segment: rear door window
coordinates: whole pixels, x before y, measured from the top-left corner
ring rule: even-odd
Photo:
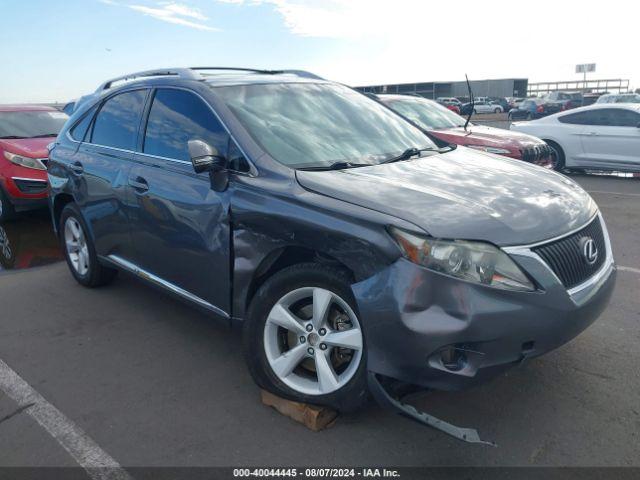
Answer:
[[[177,160],[190,161],[190,156],[188,150],[188,141],[196,139],[201,140],[216,148],[221,155],[227,155],[227,144],[229,136],[226,131],[208,105],[200,98],[192,92],[176,89],[158,89],[155,94],[148,118],[143,147],[143,152],[147,154]]]
[[[90,142],[98,145],[128,150],[135,150],[138,130],[147,90],[134,90],[115,95],[107,100],[99,111],[95,120]]]
[[[608,108],[604,109],[599,109],[567,115],[559,119],[562,123],[567,123],[583,125],[600,126],[621,126],[636,127],[640,122],[640,115],[629,110],[613,108]]]

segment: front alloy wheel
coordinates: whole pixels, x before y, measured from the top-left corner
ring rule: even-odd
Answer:
[[[363,339],[361,328],[356,315],[347,302],[334,292],[320,287],[303,287],[289,292],[277,301],[268,315],[264,329],[264,349],[268,363],[276,377],[295,392],[307,395],[325,395],[339,390],[350,381],[358,370],[362,357]]]

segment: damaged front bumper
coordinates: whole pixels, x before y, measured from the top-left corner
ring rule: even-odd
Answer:
[[[378,402],[424,424],[439,429],[464,441],[482,443],[474,430],[458,428],[416,410],[385,390],[379,379],[387,377],[423,387],[441,390],[460,390],[483,382],[528,358],[537,356],[559,347],[573,338],[595,321],[608,304],[615,285],[616,271],[610,252],[603,268],[583,287],[567,291],[543,260],[525,250],[514,249],[508,253],[541,287],[536,292],[520,292],[497,289],[459,280],[430,271],[402,258],[373,277],[352,286],[361,316],[367,348],[370,390]]]

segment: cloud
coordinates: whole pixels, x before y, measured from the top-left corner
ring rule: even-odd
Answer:
[[[108,5],[119,6],[123,6],[146,15],[165,22],[176,24],[200,30],[213,31],[218,31],[219,29],[210,26],[204,23],[209,19],[201,11],[183,4],[168,2],[158,2],[153,6],[134,4],[123,2],[122,3],[115,0],[97,0],[101,3]]]
[[[219,30],[201,22],[209,19],[198,10],[181,4],[173,3],[161,3],[156,7],[152,7],[134,4],[125,5],[129,8],[159,20],[170,23],[181,25],[199,30],[214,31]]]
[[[396,30],[403,24],[413,24],[417,26],[418,20],[413,16],[406,13],[415,7],[424,9],[423,2],[418,0],[402,0],[402,8],[392,8],[386,7],[373,0],[216,0],[220,3],[251,6],[264,5],[270,5],[283,17],[286,27],[295,35],[310,37],[339,38],[360,38],[368,36],[380,36],[392,30]],[[388,23],[397,19],[399,23],[395,25]],[[424,29],[424,17],[420,21]]]

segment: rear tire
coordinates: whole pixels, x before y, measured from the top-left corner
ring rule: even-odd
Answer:
[[[560,171],[565,170],[565,154],[563,150],[560,145],[553,141],[549,140],[543,140],[548,144],[552,151],[552,166],[553,170]]]
[[[0,222],[4,222],[9,221],[15,218],[16,214],[13,204],[8,200],[8,198],[1,187],[0,189]]]
[[[494,111],[495,115],[496,114],[502,113],[502,110],[498,108],[497,107]]]
[[[117,274],[117,270],[105,266],[99,263],[94,244],[86,224],[76,204],[71,203],[65,206],[61,214],[58,232],[62,248],[69,268],[76,281],[86,287],[92,288],[105,285],[113,281]]]
[[[343,412],[354,411],[366,403],[368,396],[366,373],[366,352],[361,323],[357,317],[357,307],[346,274],[337,269],[314,263],[292,265],[276,273],[260,287],[251,302],[243,328],[243,350],[251,375],[260,387],[281,397],[300,402],[328,406]]]

